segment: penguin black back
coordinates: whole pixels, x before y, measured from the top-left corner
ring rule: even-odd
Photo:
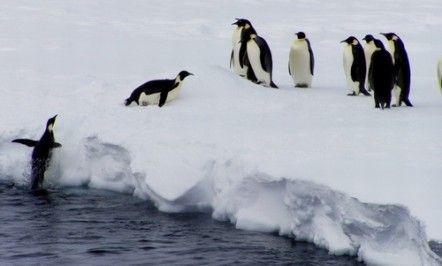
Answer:
[[[391,55],[385,48],[382,42],[378,39],[374,39],[373,41],[377,49],[373,52],[369,72],[369,82],[370,86],[374,91],[375,108],[381,107],[382,109],[390,107],[391,97],[391,92],[394,86],[394,67]]]
[[[403,41],[394,33],[380,33],[387,38],[392,49],[394,60],[394,67],[396,83],[400,90],[397,101],[395,106],[399,106],[403,103],[407,106],[411,107],[413,106],[410,101],[409,98],[411,79],[411,72],[410,65],[408,57]]]
[[[53,116],[55,117],[50,118],[47,122],[45,131],[39,141],[28,139],[16,139],[11,142],[13,142],[22,144],[30,147],[34,147],[32,154],[31,167],[31,189],[34,190],[41,189],[43,182],[44,178],[44,174],[48,165],[50,162],[52,149],[55,148],[61,147],[60,143],[55,142],[53,131],[53,126],[54,126],[57,115]]]

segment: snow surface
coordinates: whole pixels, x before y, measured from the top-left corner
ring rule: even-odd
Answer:
[[[216,219],[231,220],[238,228],[276,232],[312,242],[336,254],[352,254],[371,264],[404,265],[438,265],[442,261],[428,249],[427,239],[442,240],[441,176],[442,170],[442,100],[435,79],[435,67],[442,53],[440,31],[442,27],[440,0],[410,1],[288,1],[171,1],[118,1],[114,0],[46,1],[0,1],[0,63],[0,111],[0,177],[28,184],[30,148],[9,142],[15,138],[39,138],[49,117],[58,114],[54,138],[64,146],[54,152],[54,160],[47,174],[47,182],[67,186],[86,186],[128,193],[154,201],[162,211],[209,210]],[[342,39],[354,34],[361,40],[368,32],[383,40],[377,33],[395,31],[403,39],[409,54],[412,70],[411,102],[416,106],[381,111],[374,109],[373,99],[368,97],[348,97],[342,65]],[[271,48],[274,62],[273,77],[280,90],[261,87],[235,75],[229,66],[234,17],[247,17]],[[124,107],[123,102],[135,87],[150,79],[171,78],[184,69],[195,74],[184,81],[180,97],[164,106]],[[304,31],[309,36],[316,59],[315,74],[312,89],[294,89],[287,68],[290,45],[298,31]]]

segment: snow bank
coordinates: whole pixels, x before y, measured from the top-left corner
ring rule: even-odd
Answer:
[[[442,260],[430,250],[424,228],[420,221],[411,215],[407,208],[399,205],[384,205],[363,203],[331,188],[308,181],[296,179],[278,178],[259,172],[237,158],[221,161],[208,161],[202,169],[197,182],[173,200],[163,197],[149,185],[146,173],[132,172],[131,165],[131,157],[125,148],[117,145],[102,142],[96,137],[87,137],[75,150],[75,156],[59,153],[54,154],[54,162],[48,170],[48,183],[56,183],[66,186],[85,186],[128,193],[150,200],[163,212],[210,211],[215,219],[230,221],[239,229],[269,232],[276,232],[280,235],[292,237],[298,240],[311,242],[335,255],[349,254],[371,265],[439,265]],[[24,186],[26,182],[21,167],[26,168],[27,160],[26,156],[0,156],[0,165],[15,164],[15,172],[8,168],[0,170],[0,176],[11,175]],[[10,150],[6,154],[18,154]]]

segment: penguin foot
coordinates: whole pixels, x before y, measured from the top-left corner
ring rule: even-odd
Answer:
[[[404,99],[406,100],[403,100],[404,104],[409,107],[413,107],[413,106],[409,100],[408,99]]]
[[[347,96],[357,96],[356,92],[353,91],[352,93],[348,93]]]
[[[361,91],[361,93],[365,96],[371,96],[371,94],[367,91],[363,90],[365,91]]]
[[[298,88],[308,88],[309,87],[308,84],[296,84],[295,87]]]

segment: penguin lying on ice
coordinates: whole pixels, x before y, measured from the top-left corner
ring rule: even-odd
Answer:
[[[171,79],[155,80],[149,81],[136,88],[131,94],[130,97],[125,100],[125,105],[127,106],[134,102],[135,102],[139,105],[145,106],[149,105],[158,104],[159,107],[162,107],[165,103],[177,98],[180,92],[183,81],[186,77],[193,74],[186,71],[181,71],[176,77],[175,79]]]

